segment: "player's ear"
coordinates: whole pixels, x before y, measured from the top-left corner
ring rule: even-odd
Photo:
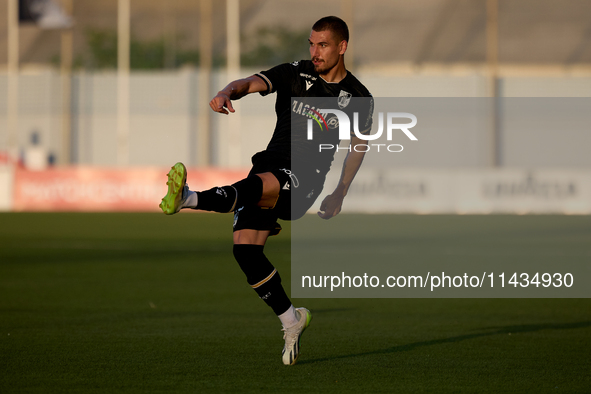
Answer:
[[[347,49],[348,45],[347,41],[343,40],[339,45],[339,53],[340,55],[344,55]]]

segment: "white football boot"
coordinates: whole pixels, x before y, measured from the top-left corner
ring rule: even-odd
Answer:
[[[299,320],[297,324],[289,328],[283,328],[285,344],[283,349],[282,360],[285,365],[292,365],[296,364],[300,351],[300,340],[304,331],[309,325],[312,318],[310,311],[305,308],[295,308],[299,315]]]

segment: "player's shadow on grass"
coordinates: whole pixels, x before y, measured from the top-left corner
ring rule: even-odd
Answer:
[[[529,333],[544,330],[560,330],[584,328],[591,327],[591,321],[584,321],[580,322],[559,324],[538,324],[516,325],[501,327],[487,327],[483,329],[492,331],[462,335],[451,337],[418,342],[390,347],[383,349],[346,355],[298,361],[298,364],[305,364],[340,359],[345,359],[363,356],[379,355],[410,351],[418,348],[449,343],[455,343],[467,340],[496,335],[506,335],[516,333]]]

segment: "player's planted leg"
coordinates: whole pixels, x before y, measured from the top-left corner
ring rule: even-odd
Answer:
[[[283,327],[285,344],[283,349],[282,360],[285,365],[295,365],[300,354],[300,343],[301,337],[304,331],[309,325],[312,318],[310,311],[305,308],[297,308],[296,310],[299,320],[294,326],[287,328]]]
[[[272,308],[276,315],[280,315],[289,309],[291,303],[281,284],[281,277],[273,265],[266,257],[263,251],[264,245],[242,244],[236,244],[233,248],[234,256],[240,267],[247,277],[247,281],[256,292],[262,300],[266,302],[268,306]]]
[[[281,321],[283,326],[285,344],[283,349],[282,360],[285,365],[294,365],[300,353],[300,339],[303,332],[309,325],[311,318],[310,312],[304,308],[294,308],[281,283],[281,277],[275,268],[266,257],[263,252],[264,245],[242,244],[236,244],[233,249],[234,255],[241,268],[247,277],[247,281],[265,303],[272,308]]]

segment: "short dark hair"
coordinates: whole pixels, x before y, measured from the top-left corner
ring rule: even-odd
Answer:
[[[349,41],[349,30],[347,24],[341,19],[335,16],[328,16],[320,19],[313,25],[312,30],[319,32],[328,30],[333,33],[338,43],[342,41]]]

